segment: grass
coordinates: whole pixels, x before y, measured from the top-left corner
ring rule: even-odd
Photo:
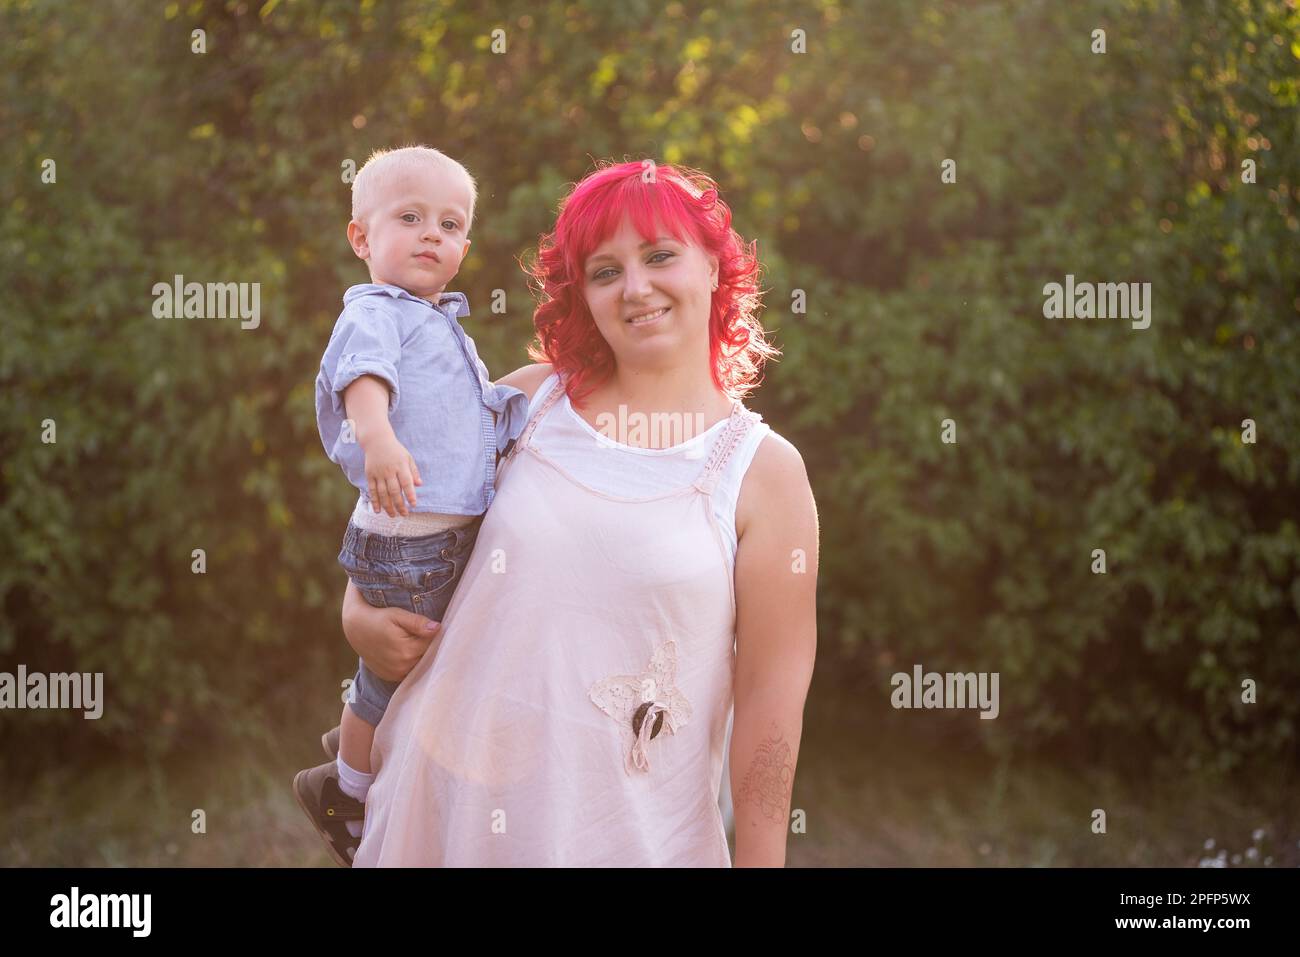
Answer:
[[[792,806],[807,809],[807,835],[792,834],[788,843],[788,866],[876,866],[1193,867],[1222,856],[1222,866],[1300,866],[1300,785],[1292,774],[1217,781],[1186,775],[1126,776],[1101,767],[1080,767],[1040,760],[1007,762],[914,737],[901,738],[860,717],[851,701],[817,696],[816,684],[805,717],[804,742]],[[937,727],[938,715],[913,712],[912,726]],[[1093,809],[1105,810],[1105,833],[1093,832]]]
[[[880,731],[847,701],[819,694],[816,684],[808,708],[793,806],[806,812],[807,831],[788,839],[789,867],[855,866],[1192,866],[1223,854],[1225,864],[1284,866],[1300,866],[1299,788],[1288,778],[1210,783],[1202,779],[1134,780],[1100,769],[1036,763],[1000,763],[983,755]],[[21,784],[8,774],[0,789],[8,813],[0,835],[0,863],[10,866],[333,866],[293,800],[288,784],[297,769],[325,759],[316,740],[335,715],[320,708],[283,729],[283,747],[218,746],[176,759],[161,769],[119,764],[57,768]],[[1106,834],[1092,833],[1092,809],[1106,810]],[[203,810],[207,833],[192,832],[193,810]]]

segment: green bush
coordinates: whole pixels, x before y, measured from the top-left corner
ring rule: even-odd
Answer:
[[[420,3],[84,5],[0,3],[5,121],[0,270],[5,296],[0,524],[0,664],[105,672],[110,705],[99,723],[57,712],[29,713],[75,747],[94,734],[161,751],[215,726],[262,731],[275,707],[323,700],[350,660],[336,621],[343,577],[334,560],[352,496],[316,436],[311,383],[345,288],[367,276],[344,242],[349,193],[341,171],[376,147],[426,141],[462,158],[481,183],[474,243],[457,286],[471,297],[470,331],[494,374],[523,365],[532,309],[518,259],[552,221],[557,198],[600,157],[653,157],[710,171],[767,265],[767,324],[786,353],[750,403],[802,450],[818,498],[823,534],[819,609],[822,655],[856,662],[860,694],[886,699],[893,670],[998,670],[1003,678],[999,747],[1081,746],[1100,735],[1131,754],[1165,753],[1218,769],[1295,750],[1300,685],[1299,382],[1297,11],[1282,2],[929,3],[782,5],[731,2],[698,15],[680,4],[504,3],[490,16]],[[153,319],[151,287],[179,273],[189,280],[261,283],[262,322]],[[1043,285],[1077,279],[1152,283],[1153,323],[1044,319]],[[507,290],[507,314],[487,310],[492,289]],[[1240,703],[1245,677],[1258,681],[1259,704]],[[191,549],[206,549],[207,574],[191,574]],[[1107,575],[1091,574],[1093,548],[1107,551]],[[956,421],[957,444],[938,441],[944,418]],[[1258,443],[1242,444],[1242,419],[1257,422]],[[39,441],[44,419],[57,421],[57,444]],[[57,183],[40,182],[44,159],[57,160]],[[1257,183],[1242,183],[1241,160],[1256,160]],[[956,183],[941,183],[940,163],[956,160]],[[495,27],[506,29],[507,53],[490,49]],[[205,30],[206,53],[190,52],[193,29]],[[1106,29],[1107,52],[1091,52],[1096,28]],[[790,310],[795,289],[807,295],[806,314]]]

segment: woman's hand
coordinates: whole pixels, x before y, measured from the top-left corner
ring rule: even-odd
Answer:
[[[393,682],[400,682],[419,662],[440,629],[440,623],[401,608],[376,608],[368,604],[349,579],[342,608],[342,626],[348,641],[369,669],[381,678]]]

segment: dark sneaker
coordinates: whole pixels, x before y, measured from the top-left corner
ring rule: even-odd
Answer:
[[[332,759],[337,759],[339,750],[339,744],[341,729],[337,726],[321,736],[321,742],[326,755]]]
[[[293,782],[293,789],[297,802],[309,818],[324,842],[331,856],[339,866],[350,867],[360,839],[351,836],[345,822],[364,820],[364,804],[344,794],[339,788],[336,764],[331,762],[298,772]]]

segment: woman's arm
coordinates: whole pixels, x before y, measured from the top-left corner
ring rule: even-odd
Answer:
[[[376,675],[388,681],[400,682],[418,663],[438,633],[441,624],[401,608],[376,608],[368,604],[349,579],[345,593],[342,611],[342,625],[348,642]]]
[[[790,801],[801,736],[803,711],[812,675],[816,648],[816,584],[818,564],[818,524],[816,507],[801,456],[786,440],[774,434],[761,445],[747,474],[737,508],[738,545],[735,569],[737,625],[734,719],[729,761],[735,817],[735,866],[784,866],[790,822]]]

